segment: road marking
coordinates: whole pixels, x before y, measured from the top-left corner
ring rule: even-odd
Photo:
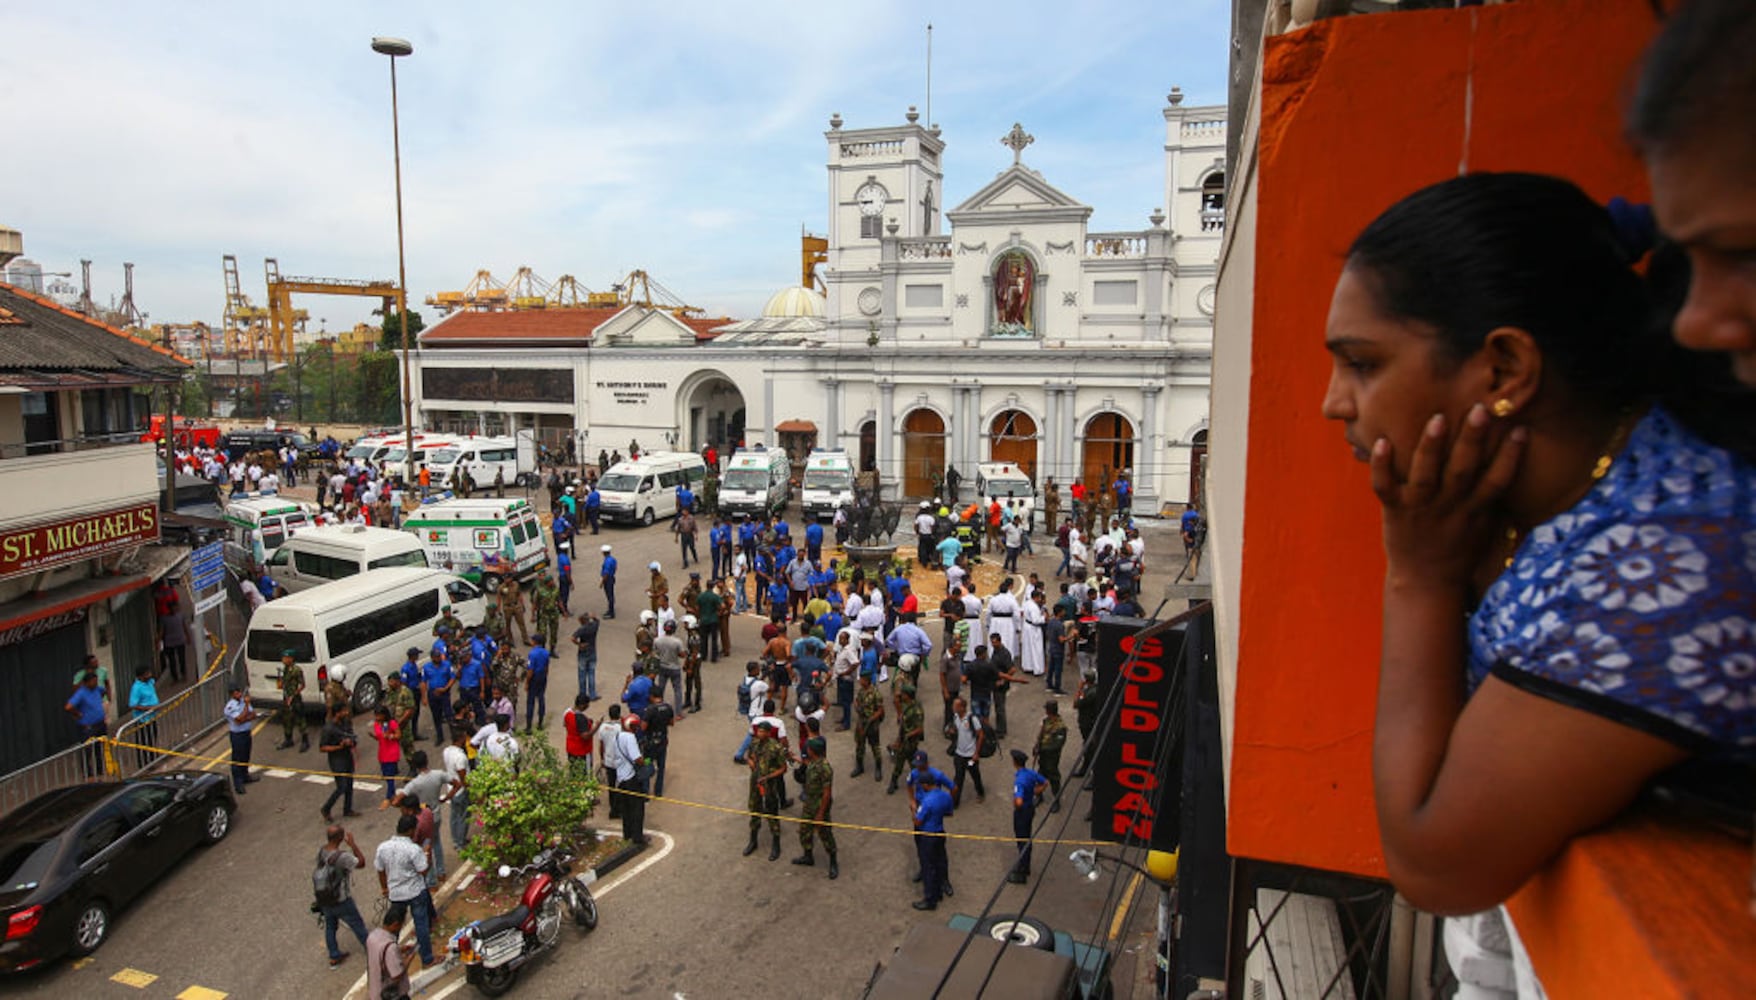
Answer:
[[[321,785],[325,785],[330,783],[331,779],[327,777],[319,775],[306,775],[301,779],[306,782]]]
[[[282,779],[293,777],[294,772],[277,768],[268,768],[261,772],[267,776]]]
[[[92,963],[93,959],[88,956],[75,960],[70,964],[70,968],[77,970],[82,969]]]
[[[159,976],[132,968],[124,968],[110,977],[111,981],[138,989],[143,989],[159,979]]]
[[[369,782],[365,781],[355,781],[354,785],[355,789],[368,792],[375,792],[381,790],[383,787],[382,783]]]
[[[660,838],[664,841],[664,846],[655,854],[642,860],[632,868],[619,873],[605,884],[592,886],[592,894],[599,899],[661,860],[673,850],[676,842],[670,835],[657,831],[648,831],[649,836]]]
[[[1132,900],[1144,877],[1139,873],[1134,873],[1116,910],[1108,935],[1108,940],[1112,942],[1118,938],[1130,912]]]
[[[196,985],[193,985],[176,995],[175,1000],[227,1000],[228,994],[222,991]]]

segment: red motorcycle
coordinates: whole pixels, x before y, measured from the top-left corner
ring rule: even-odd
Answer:
[[[562,922],[568,917],[585,932],[597,927],[599,910],[589,888],[596,878],[595,871],[573,876],[570,866],[574,856],[552,849],[541,852],[517,873],[535,873],[523,891],[520,904],[511,911],[461,927],[449,942],[448,951],[465,969],[467,980],[486,996],[499,997],[511,989],[523,965],[559,943]],[[507,865],[498,870],[502,878],[512,877],[514,870]]]

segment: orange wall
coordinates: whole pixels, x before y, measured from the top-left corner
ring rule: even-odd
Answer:
[[[1533,170],[1568,176],[1602,201],[1616,195],[1645,199],[1644,175],[1620,138],[1618,114],[1634,64],[1654,27],[1645,0],[1526,0],[1513,4],[1461,10],[1345,17],[1270,40],[1263,63],[1260,173],[1244,536],[1240,567],[1239,639],[1229,818],[1229,849],[1236,855],[1369,875],[1383,875],[1371,789],[1370,758],[1377,667],[1382,563],[1377,509],[1365,473],[1318,411],[1330,367],[1321,343],[1328,302],[1350,238],[1396,198],[1460,170]]]

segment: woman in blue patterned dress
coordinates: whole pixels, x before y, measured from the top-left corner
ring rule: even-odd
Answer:
[[[1703,413],[1708,381],[1732,385],[1722,356],[1710,374],[1691,372],[1692,386],[1670,387],[1680,351],[1653,320],[1653,302],[1609,213],[1567,181],[1525,174],[1475,174],[1426,187],[1392,206],[1356,239],[1335,290],[1325,336],[1334,367],[1322,412],[1339,423],[1382,505],[1387,564],[1374,778],[1381,836],[1391,880],[1416,906],[1439,913],[1471,913],[1502,902],[1574,837],[1616,816],[1655,777],[1692,758],[1750,758],[1756,743],[1756,470],[1737,452],[1750,421],[1749,395]]]

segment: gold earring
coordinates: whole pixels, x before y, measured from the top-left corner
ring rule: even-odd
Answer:
[[[1494,416],[1500,418],[1504,418],[1510,415],[1514,410],[1514,404],[1509,399],[1503,398],[1493,402],[1491,409]]]

